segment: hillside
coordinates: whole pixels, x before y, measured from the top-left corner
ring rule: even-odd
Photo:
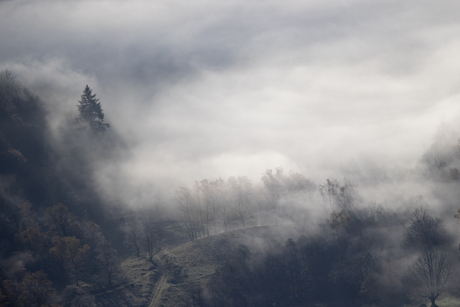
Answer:
[[[189,242],[170,249],[168,249],[159,254],[159,262],[165,269],[163,274],[167,276],[166,282],[162,286],[162,292],[156,294],[160,297],[154,297],[154,303],[149,307],[172,306],[177,306],[186,299],[187,295],[194,287],[203,286],[208,282],[217,268],[223,265],[229,260],[234,258],[239,246],[244,245],[249,246],[252,253],[263,251],[274,242],[282,242],[289,236],[295,235],[294,229],[289,229],[284,227],[268,226],[262,226],[232,231]]]
[[[95,296],[97,306],[147,306],[151,307],[170,306],[188,306],[187,302],[194,287],[203,286],[209,281],[215,270],[233,257],[238,248],[242,244],[250,247],[251,252],[263,251],[274,242],[282,242],[288,237],[297,235],[293,228],[270,226],[261,226],[238,230],[220,234],[189,242],[176,246],[166,248],[156,255],[154,259],[154,264],[150,263],[145,257],[130,257],[124,260],[121,265],[121,274],[124,281],[110,288],[98,289],[89,287],[85,289]]]
[[[209,288],[209,281],[215,281],[216,272],[223,274],[221,269],[230,262],[237,258],[240,246],[244,245],[248,247],[250,254],[259,259],[268,252],[275,250],[275,254],[279,252],[276,247],[280,247],[289,238],[298,238],[301,232],[292,227],[284,226],[262,226],[238,230],[211,236],[164,249],[155,256],[153,264],[148,261],[144,254],[139,257],[130,257],[124,260],[121,266],[123,278],[125,281],[108,289],[92,289],[88,292],[94,295],[98,306],[139,306],[152,307],[193,306],[208,306],[199,304],[200,296],[209,294],[200,291]],[[419,306],[422,301],[418,298],[398,295],[389,300],[384,299],[377,303],[364,306],[397,306],[404,307]],[[438,307],[450,307],[459,306],[460,302],[456,293],[450,292],[437,300]],[[314,302],[311,306],[322,306]],[[347,307],[351,302],[344,302]]]

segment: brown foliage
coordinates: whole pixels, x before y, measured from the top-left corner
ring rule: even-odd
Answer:
[[[42,251],[45,245],[46,241],[46,235],[41,232],[40,228],[31,226],[30,225],[27,229],[15,235],[15,240],[22,244],[25,248],[30,250],[36,253],[38,253]]]
[[[1,286],[0,291],[0,306],[38,307],[58,307],[59,305],[54,304],[57,299],[56,290],[52,287],[52,283],[47,279],[47,275],[42,271],[38,271],[34,273],[28,272],[20,282],[10,280],[0,281]]]
[[[47,209],[46,212],[45,222],[48,227],[50,232],[56,235],[64,237],[74,234],[78,226],[76,219],[73,214],[69,211],[68,207],[61,204],[58,204],[54,206]]]
[[[63,266],[67,266],[67,270],[75,275],[76,285],[79,286],[79,272],[86,253],[90,248],[87,244],[81,246],[80,240],[75,237],[55,237],[53,240],[53,246],[50,250],[50,254]]]

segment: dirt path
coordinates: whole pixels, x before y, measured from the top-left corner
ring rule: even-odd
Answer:
[[[161,298],[161,294],[164,289],[167,288],[167,283],[166,283],[168,276],[164,271],[163,274],[156,284],[154,289],[152,298],[150,302],[149,307],[158,307]]]

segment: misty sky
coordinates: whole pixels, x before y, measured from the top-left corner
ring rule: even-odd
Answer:
[[[393,1],[389,0],[311,1],[162,1],[121,0],[101,1],[70,0],[42,1],[2,0],[0,4],[0,69],[11,69],[23,84],[32,89],[62,112],[76,112],[76,105],[86,83],[93,89],[102,104],[107,120],[131,147],[130,158],[116,165],[105,166],[98,175],[101,182],[108,184],[113,177],[125,177],[134,185],[156,185],[160,182],[174,186],[189,185],[195,180],[244,174],[257,181],[266,168],[282,167],[287,171],[299,171],[309,178],[322,181],[339,169],[364,161],[376,167],[413,165],[418,160],[442,121],[457,122],[460,114],[460,25],[458,1]]]

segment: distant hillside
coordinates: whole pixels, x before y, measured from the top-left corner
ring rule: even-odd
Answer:
[[[114,292],[110,290],[106,293],[96,294],[96,302],[100,306],[127,306],[129,300],[133,306],[147,306],[151,307],[168,306],[191,306],[191,294],[195,288],[204,287],[209,281],[218,268],[237,256],[239,246],[244,245],[249,246],[252,253],[261,253],[272,247],[275,242],[284,242],[285,238],[297,236],[297,230],[291,227],[263,226],[237,230],[208,237],[167,248],[155,256],[153,265],[143,257],[130,257],[124,260],[121,266],[123,277],[126,281],[125,285]],[[149,306],[141,303],[148,298]]]

